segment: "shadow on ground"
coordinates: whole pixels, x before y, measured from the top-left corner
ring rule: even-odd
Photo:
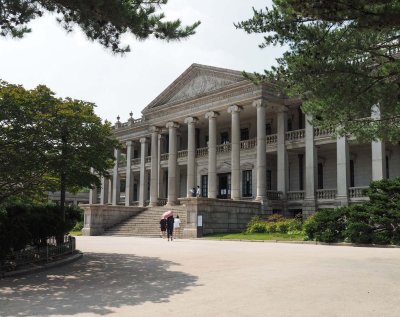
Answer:
[[[0,316],[4,317],[15,316],[44,316],[52,314],[63,315],[72,315],[80,313],[92,313],[103,315],[113,312],[113,308],[129,305],[137,305],[147,302],[159,303],[168,301],[170,296],[187,292],[192,287],[197,286],[197,277],[182,272],[169,270],[170,266],[179,264],[173,262],[161,260],[157,258],[118,254],[85,253],[82,259],[72,264],[43,272],[18,278],[9,278],[0,280]]]

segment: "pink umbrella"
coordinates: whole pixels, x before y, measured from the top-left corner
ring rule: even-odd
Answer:
[[[161,218],[165,219],[169,217],[169,216],[173,216],[173,211],[169,210],[165,212],[164,212],[161,217]]]

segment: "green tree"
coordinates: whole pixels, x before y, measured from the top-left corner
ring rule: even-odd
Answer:
[[[140,40],[144,40],[151,36],[165,40],[178,40],[193,35],[200,21],[188,26],[182,26],[181,20],[164,21],[164,13],[156,11],[168,2],[168,0],[87,0],[83,1],[71,0],[0,0],[0,36],[8,36],[20,38],[32,30],[27,27],[30,21],[41,16],[47,12],[56,13],[57,21],[70,33],[76,24],[86,34],[87,38],[98,42],[105,47],[110,49],[115,53],[129,52],[130,48],[121,44],[121,35],[130,34]]]
[[[313,116],[315,125],[323,127],[341,127],[341,134],[350,133],[361,139],[370,139],[379,138],[398,141],[400,131],[400,58],[400,0],[380,0],[376,1],[360,0],[274,0],[272,8],[261,10],[254,10],[254,15],[251,19],[238,23],[237,27],[249,33],[265,33],[264,41],[259,47],[264,48],[270,45],[286,45],[288,49],[281,58],[277,59],[278,65],[262,74],[247,74],[257,82],[270,81],[278,83],[284,94],[303,99],[303,110]],[[372,105],[379,105],[381,109],[381,120],[369,119]]]
[[[112,167],[114,159],[113,149],[119,146],[118,141],[113,138],[111,127],[109,123],[102,123],[100,118],[94,112],[94,104],[68,98],[64,99],[56,98],[51,90],[43,85],[31,90],[26,90],[21,86],[12,85],[1,81],[0,88],[0,150],[0,204],[10,198],[19,195],[29,196],[35,193],[60,188],[64,197],[66,188],[72,190],[82,187],[100,186],[100,176],[108,176],[108,169]],[[61,204],[62,210],[64,205],[64,198]],[[94,168],[94,174],[89,171]]]

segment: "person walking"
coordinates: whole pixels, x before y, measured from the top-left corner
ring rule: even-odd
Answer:
[[[162,218],[160,221],[160,227],[161,233],[160,238],[161,236],[164,240],[166,233],[166,228],[167,222],[165,218]]]
[[[175,239],[180,236],[180,227],[181,221],[178,214],[174,220],[174,231]]]
[[[166,219],[167,229],[167,235],[168,241],[173,241],[173,237],[174,223],[174,219],[173,214]]]

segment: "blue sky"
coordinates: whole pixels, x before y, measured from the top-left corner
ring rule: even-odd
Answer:
[[[141,42],[126,37],[125,42],[130,44],[132,51],[124,56],[114,55],[96,43],[90,41],[77,29],[69,35],[55,22],[55,16],[48,15],[31,23],[32,33],[21,40],[6,38],[0,38],[0,78],[11,83],[21,84],[31,89],[39,84],[45,84],[61,97],[67,96],[97,103],[96,113],[102,118],[115,122],[117,115],[121,115],[121,121],[126,121],[131,110],[135,119],[141,116],[140,111],[187,68],[193,63],[197,63],[238,70],[260,71],[271,66],[282,53],[282,48],[273,47],[261,50],[257,46],[262,40],[262,35],[249,35],[240,30],[236,30],[233,23],[252,16],[252,7],[259,9],[271,4],[271,0],[170,0],[164,9],[167,19],[179,18],[186,24],[199,20],[203,22],[198,29],[197,34],[186,40],[168,43],[153,39]]]

